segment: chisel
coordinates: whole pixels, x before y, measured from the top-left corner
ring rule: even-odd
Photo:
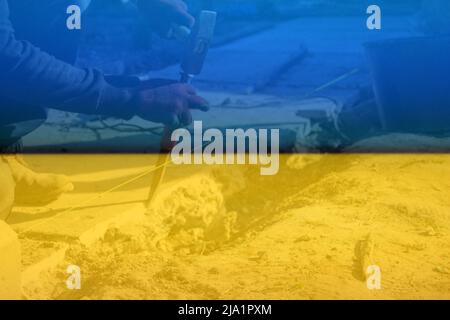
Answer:
[[[186,35],[188,38],[186,49],[183,60],[181,64],[181,74],[180,83],[190,83],[195,76],[201,73],[215,30],[217,13],[213,11],[205,11],[200,13],[192,32],[188,33],[184,27],[177,27],[172,33],[176,35]],[[150,208],[158,189],[164,178],[167,166],[170,162],[171,157],[170,154],[174,144],[171,140],[172,130],[178,129],[166,126],[163,133],[161,141],[160,152],[156,165],[156,170],[154,173],[150,188],[146,206]]]

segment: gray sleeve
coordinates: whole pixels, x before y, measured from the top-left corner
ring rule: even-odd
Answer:
[[[8,4],[6,0],[0,0],[0,94],[25,103],[80,113],[109,115],[127,119],[132,117],[135,113],[130,102],[133,94],[125,89],[116,88],[108,84],[105,80],[102,73],[93,69],[82,69],[63,62],[42,51],[28,42],[15,39],[13,27],[9,20]]]

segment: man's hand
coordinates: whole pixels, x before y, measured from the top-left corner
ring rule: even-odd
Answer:
[[[138,0],[138,6],[151,28],[165,38],[169,32],[173,24],[192,28],[196,20],[189,14],[187,5],[181,0]]]
[[[207,101],[196,94],[195,90],[192,86],[185,84],[172,84],[166,86],[140,91],[137,95],[138,116],[150,121],[162,123],[171,127],[177,127],[189,125],[192,121],[191,109],[197,109],[203,111],[208,111],[209,109]]]

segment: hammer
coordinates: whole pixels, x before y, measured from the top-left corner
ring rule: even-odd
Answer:
[[[209,11],[203,10],[200,14],[192,31],[183,26],[174,26],[171,31],[174,36],[180,40],[186,41],[186,47],[184,57],[181,64],[180,83],[191,83],[193,78],[201,73],[215,30],[217,13],[213,11]],[[174,144],[171,139],[172,131],[178,128],[166,126],[161,139],[160,152],[156,165],[156,170],[153,176],[146,204],[146,208],[150,208],[159,187],[164,178],[167,166],[170,162],[170,154]]]

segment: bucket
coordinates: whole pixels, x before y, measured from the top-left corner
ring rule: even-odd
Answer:
[[[373,77],[375,93],[383,128],[388,131],[395,132],[442,134],[450,131],[450,36],[446,37],[423,37],[387,40],[367,43],[365,47]]]

